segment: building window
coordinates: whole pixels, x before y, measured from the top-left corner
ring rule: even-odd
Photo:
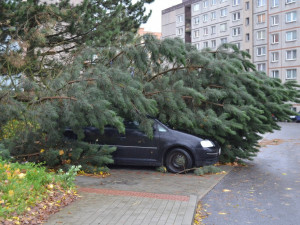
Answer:
[[[207,22],[208,18],[208,15],[206,14],[204,15],[203,16],[203,22]]]
[[[278,62],[279,60],[279,52],[272,52],[271,55],[271,62]]]
[[[211,34],[215,34],[216,32],[216,26],[211,26]]]
[[[203,42],[203,46],[204,48],[208,48],[208,42],[206,41],[207,42]]]
[[[257,63],[257,67],[258,71],[260,71],[265,72],[266,70],[266,64],[264,63],[259,63],[258,65]]]
[[[240,43],[235,43],[236,46],[239,50],[241,45],[240,44]]]
[[[279,5],[279,0],[271,0],[271,7],[273,8],[274,7],[278,7]]]
[[[197,50],[201,49],[200,48],[200,44],[199,43],[195,43],[197,44],[195,45]]]
[[[193,11],[199,11],[200,9],[200,7],[199,2],[197,5],[196,3],[193,7]]]
[[[203,28],[203,33],[204,35],[208,35],[208,28],[206,27],[207,28]]]
[[[274,26],[279,24],[279,15],[274,15],[276,16],[271,16],[271,22],[272,26]]]
[[[182,23],[183,21],[183,15],[178,15],[177,17],[177,21],[178,23]]]
[[[203,7],[206,8],[208,7],[208,0],[205,0],[203,3]]]
[[[296,2],[296,0],[286,0],[286,4],[290,4]]]
[[[211,44],[212,48],[215,48],[216,46],[216,40],[211,40]]]
[[[227,8],[223,8],[225,9],[221,9],[221,17],[225,17],[227,14]]]
[[[257,32],[257,39],[260,40],[264,40],[266,35],[266,34],[265,30],[261,30]]]
[[[200,21],[199,17],[195,17],[193,20],[193,21],[195,25],[199,24]]]
[[[297,32],[295,29],[294,31],[290,31],[286,32],[286,41],[288,42],[289,41],[293,41],[297,40]]]
[[[286,79],[296,79],[297,77],[297,69],[287,69],[286,72]]]
[[[240,19],[240,12],[236,12],[232,14],[233,16],[233,21],[241,20]]]
[[[212,0],[211,3],[212,5],[216,5],[217,4],[217,0]]]
[[[233,0],[232,3],[233,1],[233,6],[236,6],[240,4],[240,0]]]
[[[286,13],[286,21],[287,23],[291,22],[295,22],[297,19],[297,15],[296,11],[292,11],[294,12],[290,12]]]
[[[248,33],[246,33],[246,42],[250,41],[250,34]]]
[[[245,24],[247,27],[250,23],[250,18],[248,16],[245,20]]]
[[[296,60],[297,56],[297,50],[287,50],[286,53],[286,60]]]
[[[194,38],[198,38],[199,36],[199,30],[195,30],[194,33]]]
[[[257,56],[262,56],[266,55],[266,47],[258,47],[257,50]]]
[[[272,36],[272,44],[276,44],[279,43],[279,35],[277,32],[276,34],[272,34],[271,38]]]
[[[266,4],[266,0],[257,0],[257,7],[265,6]]]
[[[273,70],[271,76],[273,78],[279,78],[279,71],[277,70]]]
[[[248,10],[250,9],[250,4],[248,0],[245,4],[245,9]]]
[[[228,0],[220,0],[220,3],[223,3],[227,1]]]
[[[258,15],[257,16],[257,22],[260,23],[265,23],[265,18],[266,14],[260,14]]]
[[[227,38],[221,38],[221,44],[227,43]]]
[[[183,28],[177,28],[177,35],[182,35],[183,33]]]
[[[216,19],[216,12],[214,11],[212,12],[211,13],[211,18],[212,20]]]
[[[227,30],[227,24],[225,23],[221,24],[220,25],[220,32],[226,32]]]
[[[240,27],[236,27],[232,29],[232,36],[236,36],[240,35],[241,32],[241,28]]]

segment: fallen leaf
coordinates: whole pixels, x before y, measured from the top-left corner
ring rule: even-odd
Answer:
[[[286,188],[286,190],[292,190],[292,188]]]
[[[223,189],[223,192],[231,192],[231,190],[227,189]]]
[[[228,213],[222,212],[217,213],[221,215],[226,215]]]
[[[286,173],[282,173],[282,175],[288,175]]]

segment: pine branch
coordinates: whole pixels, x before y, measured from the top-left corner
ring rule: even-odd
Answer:
[[[22,157],[28,157],[33,156],[40,155],[40,152],[36,152],[38,153],[26,154],[13,156],[17,158]]]
[[[160,76],[169,72],[174,71],[174,72],[179,70],[188,69],[196,69],[205,68],[202,66],[187,66],[185,67],[180,67],[172,68],[170,69],[157,74],[151,77],[147,82],[150,82]]]
[[[143,94],[147,97],[147,96],[151,96],[150,97],[157,94],[169,92],[176,92],[173,90],[170,90],[166,91],[159,91],[148,93]]]
[[[55,91],[57,92],[61,90],[67,86],[68,85],[70,85],[74,83],[77,83],[85,81],[94,81],[98,79],[92,78],[86,78],[88,79],[78,80],[73,80],[68,82],[62,87]]]
[[[117,58],[125,53],[125,51],[122,51],[120,52],[112,58],[111,58],[107,64],[105,65],[107,66]],[[135,47],[140,46],[145,44],[143,41],[142,43],[136,44],[132,47]]]
[[[221,89],[225,87],[219,85],[211,84],[212,85],[208,85],[209,87],[220,88]]]
[[[202,101],[207,103],[210,104],[215,105],[220,107],[224,107],[224,104],[221,104],[208,101],[202,100]],[[183,99],[193,99],[193,96],[182,96]]]
[[[51,97],[44,97],[37,101],[33,102],[32,102],[28,105],[38,104],[48,100],[58,100],[56,99],[60,100],[64,100],[65,99],[70,100],[77,101],[77,99],[73,97],[59,96],[55,96]]]

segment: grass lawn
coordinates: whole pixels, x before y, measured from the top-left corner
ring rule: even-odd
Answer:
[[[18,163],[10,163],[0,158],[0,224],[39,224],[47,219],[49,215],[57,211],[62,207],[68,204],[77,198],[75,187],[73,181],[79,169],[78,167],[72,167],[67,173],[59,172],[60,173],[48,172],[45,167],[31,163],[20,164]]]

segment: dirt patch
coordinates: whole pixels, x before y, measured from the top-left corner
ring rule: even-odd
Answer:
[[[287,141],[288,140],[278,139],[274,139],[270,140],[266,139],[263,139],[263,140],[259,142],[259,145],[262,147],[264,147],[268,145],[279,145]]]
[[[279,145],[283,143],[292,142],[299,142],[295,144],[299,144],[300,144],[300,143],[299,143],[300,139],[270,139],[272,140],[266,139],[262,139],[259,143],[260,146],[263,147],[267,146],[268,145]]]

